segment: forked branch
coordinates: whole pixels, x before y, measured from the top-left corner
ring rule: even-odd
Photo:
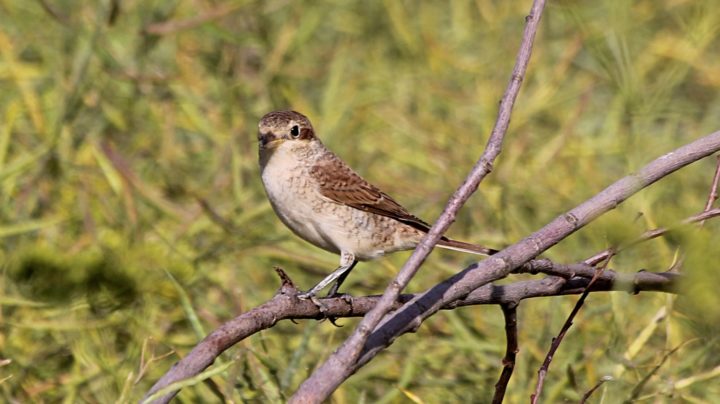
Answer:
[[[308,300],[301,300],[296,297],[298,291],[283,270],[276,269],[282,281],[281,287],[271,300],[227,322],[211,333],[178,362],[150,389],[143,400],[158,403],[168,403],[181,387],[160,397],[148,399],[158,391],[183,380],[196,376],[212,364],[222,352],[251,335],[273,326],[281,320],[356,317],[363,316],[378,303],[380,296],[355,297],[350,300],[342,297],[320,299],[327,311],[322,314],[316,305]],[[442,308],[449,310],[465,306],[495,304],[514,306],[524,299],[582,293],[591,279],[582,276],[581,272],[591,268],[587,266],[553,264],[550,260],[538,260],[525,272],[554,274],[544,278],[517,282],[506,285],[486,285],[472,292],[464,298],[449,304]],[[634,274],[625,274],[607,270],[592,288],[593,292],[618,290],[631,292],[652,291],[675,293],[681,277],[677,274],[640,271]],[[407,294],[400,297],[394,308],[398,308],[403,304],[413,299],[417,295]]]

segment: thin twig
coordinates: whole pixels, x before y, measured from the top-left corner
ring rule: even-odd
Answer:
[[[691,342],[697,341],[697,339],[693,339],[684,342],[674,348],[665,354],[661,360],[648,374],[643,377],[633,389],[630,395],[631,396],[622,403],[629,404],[635,402],[638,397],[639,397],[642,390],[647,383],[659,370],[669,358],[672,355],[685,345]]]
[[[712,205],[718,198],[718,184],[720,181],[720,154],[717,157],[717,164],[707,201],[703,212],[684,220],[680,225],[699,222],[702,227],[707,219],[715,216],[720,215],[720,209],[712,209]],[[660,228],[647,231],[637,238],[624,244],[620,247],[607,249],[585,260],[584,262],[591,265],[597,265],[597,263],[602,262],[607,259],[611,251],[619,252],[625,249],[633,246],[641,242],[658,237],[667,233],[667,232],[676,229],[674,228]]]
[[[605,376],[600,379],[594,386],[583,395],[579,403],[580,404],[585,404],[592,394],[603,384],[607,381],[612,380],[612,377],[608,376]]]
[[[707,209],[703,212],[687,218],[678,224],[667,228],[662,227],[646,231],[638,237],[614,249],[607,249],[585,260],[584,263],[594,266],[601,262],[605,261],[610,255],[612,251],[618,253],[645,241],[659,237],[684,225],[700,222],[701,226],[705,220],[715,217],[720,216],[720,208],[713,209]]]
[[[503,369],[499,378],[495,386],[495,393],[492,402],[494,404],[499,404],[503,402],[504,396],[515,366],[516,355],[519,350],[518,345],[517,316],[517,305],[510,304],[501,305],[505,321],[506,341],[506,354],[502,361],[503,365]]]
[[[513,107],[525,75],[532,51],[533,42],[546,0],[535,0],[529,14],[526,18],[526,25],[514,68],[508,85],[501,101],[496,122],[485,149],[481,156],[462,185],[458,188],[449,201],[441,215],[404,265],[394,280],[389,284],[377,306],[364,317],[351,336],[303,383],[289,401],[297,403],[320,402],[327,399],[340,384],[352,374],[352,370],[371,332],[375,329],[397,300],[400,293],[405,288],[443,234],[454,221],[458,211],[475,191],[483,179],[492,171],[494,162],[501,151],[504,138],[508,128]]]
[[[720,155],[716,156],[717,160],[716,170],[715,171],[711,187],[705,207],[704,212],[710,211],[714,203],[718,198],[718,186],[720,182]],[[704,220],[700,222],[700,226],[704,226]]]
[[[607,267],[612,256],[612,253],[602,267],[597,270],[597,274],[591,280],[577,302],[570,314],[569,314],[558,335],[553,339],[549,350],[542,365],[538,371],[538,377],[535,390],[531,397],[531,404],[536,404],[542,391],[544,385],[544,381],[555,353],[559,347],[565,335],[572,325],[575,317],[583,305],[585,300],[589,294],[592,287],[600,275]]]

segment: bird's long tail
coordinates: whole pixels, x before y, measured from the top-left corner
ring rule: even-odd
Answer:
[[[483,255],[492,255],[498,252],[498,250],[478,245],[451,239],[441,239],[437,244],[437,246],[443,248],[458,251],[474,254]]]

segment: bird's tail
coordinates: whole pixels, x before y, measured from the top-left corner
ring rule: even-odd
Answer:
[[[483,255],[493,255],[499,251],[494,249],[478,245],[451,239],[441,239],[437,244],[437,246],[443,248],[458,251],[474,254]]]

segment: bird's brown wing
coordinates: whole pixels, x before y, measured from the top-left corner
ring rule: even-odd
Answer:
[[[408,212],[405,208],[379,189],[365,180],[337,157],[336,155],[330,153],[322,158],[311,168],[310,173],[318,182],[321,194],[334,202],[365,211],[392,218],[427,233],[430,227],[427,223]]]

